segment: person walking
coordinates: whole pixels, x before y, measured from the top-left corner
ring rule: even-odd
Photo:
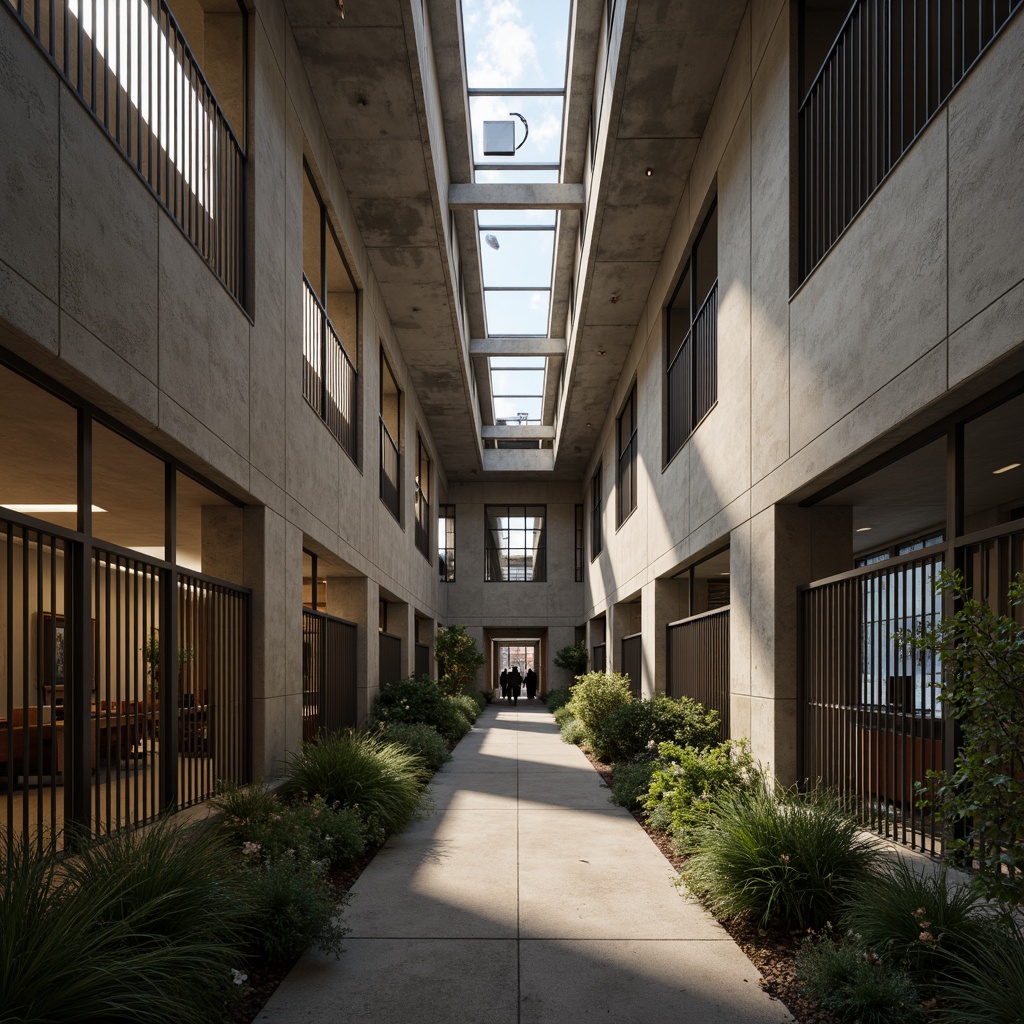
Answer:
[[[517,705],[522,686],[522,677],[520,673],[518,665],[513,667],[509,680],[509,695],[514,705]]]
[[[499,679],[501,695],[504,699],[508,699],[509,695],[509,673],[507,669],[503,669],[500,675]]]
[[[532,667],[527,672],[525,679],[525,690],[527,698],[532,701],[535,697],[537,693],[538,684],[536,672]]]

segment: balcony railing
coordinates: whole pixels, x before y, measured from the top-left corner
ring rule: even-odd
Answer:
[[[245,155],[165,2],[154,0],[6,0],[23,25],[171,217],[239,303],[245,304]]]
[[[717,281],[710,291],[668,368],[668,405],[667,440],[669,457],[675,454],[700,422],[717,401]]]
[[[304,363],[303,392],[305,398],[323,420],[353,461],[357,461],[357,431],[358,375],[333,327],[326,311],[313,290],[307,278],[303,276],[304,299],[303,342]]]
[[[302,733],[304,743],[313,740],[320,731],[332,731],[355,727],[357,722],[357,625],[304,607],[303,612],[303,710]]]
[[[861,0],[853,6],[831,50],[800,105],[800,263],[802,279],[810,273],[1016,11],[1024,0],[932,0],[928,3],[894,3],[889,0]]]
[[[946,725],[935,687],[941,677],[941,664],[896,639],[899,630],[918,634],[938,624],[942,601],[934,586],[946,556],[943,549],[923,555],[916,552],[809,585],[801,594],[802,662],[802,778],[820,781],[841,791],[864,824],[883,836],[935,855],[942,850],[942,829],[933,804],[916,791],[931,769],[942,769]]]
[[[686,696],[719,713],[722,740],[728,738],[730,725],[730,613],[727,607],[703,613],[669,624],[667,628],[667,695],[676,698]]]
[[[417,489],[415,504],[415,544],[419,551],[429,560],[430,556],[430,505],[423,494]]]
[[[380,499],[396,519],[400,521],[400,502],[399,473],[400,459],[398,447],[391,435],[382,417],[380,423]]]

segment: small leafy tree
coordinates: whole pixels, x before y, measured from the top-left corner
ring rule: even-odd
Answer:
[[[946,672],[939,688],[945,714],[959,721],[963,734],[952,772],[936,771],[928,772],[947,822],[964,824],[966,833],[951,840],[951,852],[977,864],[975,885],[986,896],[1012,908],[1024,903],[1024,672],[1024,628],[1010,616],[997,614],[988,604],[972,597],[960,572],[946,570],[938,577],[937,588],[951,592],[958,600],[959,610],[933,628],[917,634],[902,632],[898,638],[916,649],[940,654]],[[1011,613],[1024,603],[1024,574],[1018,574],[1007,590]]]
[[[569,671],[574,678],[584,674],[588,665],[588,654],[585,640],[575,644],[566,646],[558,650],[554,657],[554,666]]]
[[[484,656],[479,650],[473,637],[469,635],[464,624],[439,627],[435,640],[435,653],[442,675],[447,678],[441,681],[452,695],[462,692],[463,688],[474,681],[478,670],[485,662]]]

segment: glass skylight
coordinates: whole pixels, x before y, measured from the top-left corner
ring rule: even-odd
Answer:
[[[542,423],[543,399],[545,385],[546,361],[545,357],[524,357],[504,356],[489,358],[489,365],[495,422],[500,425],[535,425]]]

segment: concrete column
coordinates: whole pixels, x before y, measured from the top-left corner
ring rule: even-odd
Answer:
[[[388,601],[388,632],[401,638],[402,678],[409,678],[413,676],[415,671],[415,611],[412,604]]]
[[[277,774],[284,755],[301,747],[302,713],[302,535],[278,515],[261,505],[244,508],[242,518],[243,584],[252,590],[253,773],[255,777],[271,778]]]
[[[379,672],[378,609],[379,590],[376,582],[366,577],[350,578],[328,578],[328,606],[334,615],[355,623],[357,627],[357,721],[361,724],[365,723],[378,689]]]
[[[733,575],[732,607],[746,605],[740,619],[750,619],[749,733],[754,756],[769,764],[784,784],[795,783],[797,754],[798,586],[852,568],[852,516],[850,508],[823,507],[806,509],[778,504],[751,519],[748,538],[743,529],[734,531],[734,541],[745,546],[734,557],[733,567],[749,564],[749,580],[745,586]],[[742,694],[737,694],[736,705],[743,705]],[[731,645],[731,652],[742,654]]]
[[[204,506],[201,511],[201,571],[205,574],[236,583],[242,583],[245,577],[243,545],[243,522],[244,510],[236,507],[218,506]]]

